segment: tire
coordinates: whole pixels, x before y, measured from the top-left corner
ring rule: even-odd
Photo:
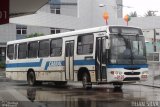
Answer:
[[[89,76],[86,72],[84,73],[83,74],[82,80],[83,88],[89,90],[87,89],[92,89],[92,86],[91,81]]]
[[[35,75],[33,71],[32,71],[28,73],[27,77],[27,81],[29,86],[33,86],[36,85],[36,80]]]
[[[123,85],[123,83],[113,83],[114,89],[119,90],[117,89],[121,90]]]

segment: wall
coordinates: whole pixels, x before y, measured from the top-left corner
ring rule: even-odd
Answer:
[[[17,39],[16,38],[16,28],[15,24],[7,24],[3,25],[0,25],[0,34],[1,40],[0,38],[0,43],[6,43],[8,41]]]

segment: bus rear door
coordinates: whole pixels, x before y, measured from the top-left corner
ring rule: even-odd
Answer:
[[[74,80],[74,62],[73,64],[74,58],[74,41],[66,41],[65,46],[65,63],[66,73],[65,71],[66,76],[66,80]]]

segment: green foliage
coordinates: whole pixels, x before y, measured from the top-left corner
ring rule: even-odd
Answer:
[[[0,62],[0,68],[4,69],[5,67],[5,62]]]
[[[158,12],[156,11],[152,11],[151,10],[147,11],[147,13],[145,15],[145,17],[152,16],[156,16],[155,12]]]
[[[44,36],[44,34],[42,33],[33,33],[31,34],[26,36],[26,38],[30,38],[35,37]]]
[[[132,12],[128,15],[131,17],[137,17],[138,16],[136,11]]]

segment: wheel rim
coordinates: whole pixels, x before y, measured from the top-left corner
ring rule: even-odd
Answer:
[[[83,87],[86,88],[87,83],[88,83],[86,74],[84,74],[83,79]]]
[[[34,84],[34,76],[31,72],[29,75],[29,84],[32,85]]]

